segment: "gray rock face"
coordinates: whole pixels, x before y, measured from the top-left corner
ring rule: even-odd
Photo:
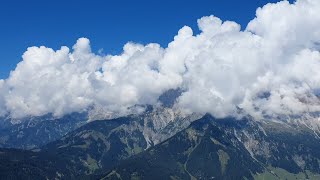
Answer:
[[[147,113],[143,118],[143,133],[146,140],[148,144],[148,147],[155,145],[171,137],[177,133],[178,132],[188,127],[191,123],[192,122],[202,117],[202,115],[193,113],[194,114],[187,114],[180,110],[176,109],[161,107],[153,109],[150,113]]]

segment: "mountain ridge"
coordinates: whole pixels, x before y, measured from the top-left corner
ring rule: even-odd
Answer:
[[[2,172],[1,176],[11,178],[14,173],[22,168],[26,170],[20,172],[19,177],[31,177],[43,179],[47,178],[51,179],[106,178],[127,177],[132,176],[144,179],[154,178],[158,171],[163,173],[161,177],[177,179],[182,178],[198,179],[216,177],[227,179],[238,177],[250,179],[258,179],[262,177],[268,177],[277,178],[284,174],[291,177],[317,177],[320,172],[320,154],[316,151],[320,145],[318,137],[310,126],[297,123],[289,123],[285,121],[269,120],[255,120],[251,117],[245,117],[241,119],[237,119],[230,117],[222,119],[217,119],[208,114],[203,116],[198,114],[186,114],[178,110],[164,107],[159,108],[149,107],[145,112],[139,115],[131,115],[110,120],[101,120],[89,122],[70,132],[59,139],[32,151],[24,151],[12,149],[1,149],[0,156],[3,161],[0,169],[13,168]],[[151,174],[144,174],[146,169],[150,170]],[[210,172],[205,167],[212,167]],[[148,161],[148,167],[143,166]],[[232,178],[227,174],[233,174]],[[238,170],[244,171],[239,174]],[[152,161],[156,157],[157,161]],[[237,158],[242,158],[241,162]],[[126,169],[125,174],[122,169]]]

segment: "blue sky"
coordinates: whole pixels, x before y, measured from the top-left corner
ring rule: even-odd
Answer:
[[[131,41],[138,42],[143,44],[153,42],[159,43],[165,47],[168,42],[172,41],[173,37],[182,26],[186,25],[191,26],[197,33],[196,20],[200,17],[213,14],[224,20],[232,20],[238,22],[244,28],[250,19],[254,18],[256,8],[270,2],[277,2],[277,0],[204,0],[191,1],[187,0],[182,1],[166,0],[157,1],[135,0],[110,0],[106,1],[98,0],[83,1],[75,0],[57,0],[53,1],[33,0],[26,1],[22,0],[6,0],[0,2],[0,78],[6,78],[20,60],[23,53],[28,46],[39,46],[43,45],[51,48],[58,49],[63,45],[72,46],[79,37],[86,37],[90,39],[94,51],[98,51],[101,47],[106,54],[115,54],[121,52],[123,46],[126,42]]]

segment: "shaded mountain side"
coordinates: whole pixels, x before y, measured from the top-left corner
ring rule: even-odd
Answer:
[[[165,92],[160,96],[159,97],[158,99],[161,104],[165,107],[172,108],[176,102],[177,98],[183,93],[182,89],[178,88],[179,89],[171,89]]]
[[[48,154],[42,153],[23,150],[13,149],[0,149],[0,175],[1,179],[8,179],[12,180],[17,179],[52,179],[52,177],[61,178],[75,178],[72,172],[64,166],[65,160],[62,158]]]
[[[105,174],[102,178],[107,179],[281,179],[285,178],[294,179],[315,179],[319,178],[319,170],[320,156],[319,152],[320,142],[316,135],[307,128],[303,127],[296,127],[273,121],[257,122],[249,119],[237,120],[229,118],[218,120],[206,115],[205,117],[193,123],[186,129],[164,142],[124,161],[114,169]]]
[[[80,128],[57,141],[44,146],[40,152],[45,153],[53,154],[56,156],[62,157],[67,161],[65,165],[78,174],[90,174],[98,172],[102,169],[108,169],[114,166],[118,162],[132,155],[143,151],[148,146],[141,131],[137,127],[139,123],[130,117],[126,117],[113,120],[101,121],[94,121]]]
[[[43,150],[37,152],[14,149],[0,149],[0,175],[1,179],[70,179],[87,178],[86,174],[91,174],[94,169],[98,166],[96,161],[94,160],[95,156],[106,148],[104,142],[101,142],[103,136],[97,132],[109,132],[123,124],[129,123],[130,119],[124,118],[119,118],[119,119],[107,121],[95,121],[87,124],[72,132],[60,140],[45,146]],[[84,141],[79,141],[78,138],[82,139],[80,135],[82,131],[86,137],[86,132],[90,132],[84,143],[89,143],[87,148],[84,144],[80,144]],[[120,151],[114,143],[109,156],[112,158],[112,152]],[[60,146],[59,142],[63,142],[69,140],[71,141]],[[117,141],[117,140],[112,138],[112,140]],[[69,142],[71,146],[68,146]]]
[[[24,119],[21,123],[15,124],[9,123],[10,119],[6,120],[1,120],[2,124],[0,128],[0,147],[3,148],[33,149],[38,148],[48,143],[56,140],[61,138],[61,137],[74,130],[86,123],[87,117],[85,113],[72,113],[74,114],[67,115],[60,118],[55,118],[50,115],[45,116],[28,118]]]
[[[184,116],[184,115],[166,108],[159,108],[155,109],[151,108],[146,113],[139,115],[133,115],[112,120],[96,121],[89,123],[70,133],[59,140],[51,143],[43,147],[41,151],[47,153],[54,154],[68,160],[67,165],[70,169],[74,168],[77,174],[98,174],[110,169],[111,169],[121,161],[141,152],[148,148],[169,138],[188,126],[196,116]]]

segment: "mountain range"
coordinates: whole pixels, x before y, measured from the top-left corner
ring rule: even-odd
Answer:
[[[144,113],[111,119],[85,122],[86,114],[72,114],[59,119],[39,120],[45,117],[37,118],[17,124],[2,126],[1,134],[0,167],[0,179],[320,179],[320,143],[319,139],[320,133],[317,122],[311,115],[301,117],[257,120],[251,117],[218,119],[208,114],[187,114],[168,106],[154,107],[148,106]]]

